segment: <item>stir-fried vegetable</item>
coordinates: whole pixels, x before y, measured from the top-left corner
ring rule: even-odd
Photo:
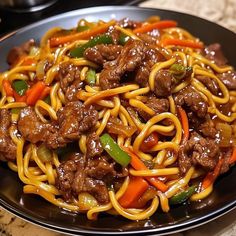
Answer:
[[[86,25],[78,25],[77,28],[77,32],[82,32],[89,29],[90,27]]]
[[[112,138],[109,134],[103,134],[100,138],[101,143],[103,147],[106,151],[116,162],[125,167],[130,163],[130,156],[119,147],[119,146]]]
[[[133,32],[137,34],[138,33],[144,33],[149,32],[155,29],[162,29],[166,28],[175,27],[177,26],[177,22],[172,20],[165,20],[157,22],[150,24],[146,24],[140,27],[133,30]]]
[[[119,44],[124,46],[130,38],[130,37],[123,33],[121,33],[119,37]]]
[[[12,108],[11,111],[12,114],[19,114],[21,110],[21,108]]]
[[[13,96],[13,91],[14,91],[12,87],[10,82],[9,81],[4,79],[2,82],[2,85],[5,92],[7,96]]]
[[[171,64],[170,71],[176,79],[180,79],[179,80],[185,77],[188,71],[189,72],[193,69],[190,67],[186,67],[181,64],[177,63],[176,63],[172,65]]]
[[[190,47],[191,48],[202,49],[204,47],[203,43],[194,41],[181,39],[166,38],[161,41],[161,42],[163,46],[173,45],[176,46]]]
[[[17,93],[21,96],[23,96],[28,88],[28,85],[25,80],[15,80],[14,82],[13,80],[12,86]]]
[[[184,202],[188,199],[195,193],[196,193],[197,189],[197,187],[198,186],[194,185],[190,187],[186,190],[179,193],[175,195],[169,199],[169,203],[172,205],[180,204]]]
[[[234,147],[233,150],[233,152],[230,158],[229,163],[230,164],[232,164],[236,162],[236,147]]]
[[[188,140],[189,136],[189,124],[187,115],[184,109],[180,107],[178,107],[178,111],[180,116],[183,132],[183,136],[182,143],[184,143]]]
[[[38,156],[42,162],[50,162],[52,159],[52,152],[43,144],[41,144],[38,148],[37,150],[37,154]]]
[[[136,170],[148,170],[148,169],[139,157],[137,156],[128,148],[123,147],[124,150],[128,153],[131,158],[131,162],[130,163],[132,167]],[[167,191],[168,187],[167,185],[157,178],[155,177],[145,177],[146,180],[155,187],[163,192]]]
[[[135,204],[143,193],[147,190],[149,185],[148,185],[147,181],[142,178],[143,177],[138,177],[132,176],[131,178],[130,176],[130,181],[128,186],[125,192],[119,200],[119,204],[120,203],[122,207],[127,208],[131,207],[133,203],[134,204]]]
[[[156,132],[151,133],[147,138],[145,138],[140,147],[141,150],[145,152],[148,151],[154,146],[158,143],[158,136]]]
[[[96,81],[96,71],[92,69],[89,69],[87,73],[86,72],[86,77],[85,81],[90,85],[95,85]]]
[[[226,123],[217,123],[216,126],[216,128],[219,132],[220,133],[219,138],[219,146],[222,147],[227,147],[231,146],[232,139],[232,135],[233,131],[231,125],[230,125]]]
[[[98,204],[97,200],[90,194],[85,192],[84,193],[80,193],[78,197],[78,205],[80,210],[83,211],[87,211],[94,207],[98,205]]]
[[[70,51],[70,56],[73,57],[83,57],[83,54],[86,49],[97,45],[100,44],[112,44],[113,42],[112,36],[104,34],[102,35],[97,36],[90,40],[86,43],[81,46],[75,48]]]

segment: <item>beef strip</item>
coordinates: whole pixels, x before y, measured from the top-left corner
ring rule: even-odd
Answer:
[[[56,183],[64,198],[69,201],[73,196],[77,198],[79,193],[84,192],[88,192],[96,198],[98,202],[104,204],[109,202],[109,199],[107,185],[113,183],[116,179],[120,178],[119,174],[115,168],[115,163],[110,157],[111,163],[105,157],[95,158],[97,159],[87,158],[85,156],[78,153],[73,153],[67,161],[61,163],[57,170],[57,179]],[[122,177],[127,176],[127,171],[125,176],[124,174]]]
[[[220,170],[220,174],[224,174],[224,173],[228,172],[228,171],[230,167],[229,161],[232,155],[232,148],[225,148],[227,149],[223,149],[222,152],[221,158],[223,158],[223,160],[222,165]]]
[[[107,61],[111,61],[116,59],[119,55],[121,53],[122,47],[121,45],[113,45],[111,44],[107,45],[101,44],[90,48],[86,49],[83,55],[84,55],[85,58],[97,64],[102,65]]]
[[[27,107],[21,110],[19,119],[18,124],[18,128],[22,136],[28,141],[33,143],[44,142],[49,148],[54,149],[65,146],[68,143],[79,139],[81,134],[91,131],[95,125],[97,121],[98,117],[98,112],[91,106],[85,107],[81,102],[77,101],[75,102],[69,102],[62,108],[57,112],[58,120],[50,123],[43,123],[39,118],[35,112],[32,107]]]
[[[31,47],[34,46],[35,43],[33,39],[32,39],[28,41],[19,46],[11,48],[7,56],[7,63],[11,66],[13,66],[18,63],[21,58],[29,54]]]
[[[184,144],[180,147],[178,155],[178,163],[180,170],[181,173],[183,174],[187,172],[191,166],[200,166],[209,171],[214,169],[218,161],[220,152],[219,148],[215,142],[214,140],[208,138],[204,138],[195,132],[194,131],[191,135],[190,139]]]
[[[145,57],[145,53],[144,52],[145,46],[143,42],[138,40],[129,40],[125,45],[121,51],[120,55],[118,56],[116,60],[111,61],[104,64],[104,68],[101,72],[100,77],[100,85],[103,90],[109,89],[112,88],[119,86],[119,83],[121,78],[124,73],[133,71],[139,66],[140,66]]]
[[[234,71],[232,72],[228,72],[221,74],[218,75],[219,78],[229,90],[236,90],[236,72]]]
[[[101,155],[103,151],[103,149],[99,139],[99,137],[96,133],[92,133],[87,136],[86,145],[87,149],[87,153],[86,154],[88,158],[92,158],[92,157]]]
[[[67,101],[74,101],[78,100],[76,96],[77,93],[79,89],[83,87],[84,84],[83,83],[80,78],[80,69],[79,67],[69,63],[70,62],[65,62],[67,63],[62,63],[59,68],[58,73],[56,77],[56,79],[60,81],[60,86],[65,94]]]
[[[195,78],[201,82],[209,89],[212,94],[217,95],[218,95],[218,94],[220,90],[218,83],[213,79],[209,77],[205,76],[197,75]]]
[[[15,144],[12,140],[9,133],[9,129],[11,125],[11,112],[6,109],[0,109],[0,158],[1,160],[5,160],[14,161],[16,158],[16,146]]]
[[[139,85],[143,87],[147,86],[150,72],[153,65],[158,62],[165,61],[165,57],[153,46],[149,46],[151,45],[145,47],[144,52],[145,56],[144,59],[139,67],[137,68],[135,78],[135,82],[139,84]]]
[[[169,101],[166,99],[159,99],[155,97],[149,97],[146,103],[144,104],[146,105],[150,108],[156,113],[154,114],[160,114],[169,110]],[[138,112],[141,117],[146,121],[148,121],[152,116],[147,113],[141,109],[137,109]]]
[[[208,105],[207,104],[198,92],[196,92],[191,86],[187,86],[189,87],[186,87],[177,93],[174,98],[176,104],[180,106],[186,106],[187,108],[188,109],[195,113],[198,117],[203,118],[206,116],[207,112]]]
[[[212,44],[206,47],[203,52],[203,55],[208,59],[215,62],[218,66],[222,66],[226,64],[227,62],[227,60],[223,54],[221,47],[221,45],[217,43],[213,43],[215,44]]]

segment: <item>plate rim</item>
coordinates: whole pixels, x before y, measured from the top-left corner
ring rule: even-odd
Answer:
[[[89,230],[81,228],[75,229],[67,229],[63,226],[60,226],[45,222],[41,220],[31,216],[21,210],[20,211],[1,198],[0,199],[0,207],[1,207],[12,214],[28,222],[46,229],[52,230],[56,232],[63,233],[70,235],[74,235],[77,233],[81,233],[87,235],[91,235],[95,233],[99,235],[103,234],[106,235],[113,235],[124,234],[128,235],[135,234],[153,234],[158,233],[158,235],[166,235],[170,233],[177,233],[182,231],[191,229],[207,223],[216,219],[228,213],[236,208],[236,198],[234,201],[230,202],[222,207],[204,215],[190,220],[186,220],[180,223],[175,224],[162,227],[157,227],[146,229],[141,229],[136,230],[134,229],[126,231],[120,230],[113,231],[101,229],[93,230]],[[103,11],[103,12],[115,10],[115,11],[120,10],[151,11],[157,11],[174,13],[178,15],[183,15],[197,19],[200,19],[207,22],[217,26],[223,30],[225,30],[232,34],[236,37],[236,33],[229,29],[219,24],[198,16],[187,13],[172,10],[155,8],[145,7],[131,6],[127,6],[108,5],[104,6],[101,6],[84,8],[70,11],[63,13],[57,14],[55,15],[19,28],[13,31],[7,33],[0,36],[0,43],[5,41],[14,36],[26,32],[31,29],[39,26],[44,24],[48,22],[56,21],[60,19],[78,16],[86,13],[90,14],[100,12],[98,11]]]

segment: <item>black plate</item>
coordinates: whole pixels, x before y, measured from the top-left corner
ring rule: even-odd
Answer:
[[[122,232],[126,234],[136,234],[145,233],[166,234],[188,229],[207,222],[233,209],[236,205],[236,170],[232,169],[224,176],[219,179],[216,184],[212,194],[201,202],[182,205],[172,208],[169,213],[163,213],[159,211],[150,219],[145,221],[133,222],[120,217],[116,217],[104,214],[99,216],[98,220],[94,222],[87,220],[85,215],[77,215],[58,208],[47,202],[41,198],[34,195],[25,195],[21,192],[23,186],[16,174],[11,171],[5,166],[1,164],[0,171],[0,205],[11,212],[24,219],[42,226],[65,233],[76,234],[119,234]],[[231,64],[236,68],[236,59],[235,61],[236,49],[235,45],[236,39],[236,35],[232,32],[218,25],[200,18],[185,14],[170,11],[132,7],[111,7],[105,7],[89,8],[71,12],[47,19],[31,25],[0,39],[0,72],[8,68],[5,62],[7,53],[11,47],[18,45],[31,38],[39,39],[49,28],[56,26],[70,28],[76,25],[77,21],[81,18],[85,18],[91,21],[100,19],[107,20],[114,17],[120,19],[127,16],[136,20],[143,20],[151,15],[158,15],[165,19],[173,19],[178,21],[180,26],[188,30],[194,35],[200,38],[207,44],[215,42],[221,43],[225,54]]]

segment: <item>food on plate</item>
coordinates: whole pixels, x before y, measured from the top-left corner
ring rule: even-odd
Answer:
[[[1,85],[0,114],[0,158],[8,164],[9,168],[18,173],[19,178],[24,184],[24,194],[36,194],[55,205],[67,210],[87,214],[88,219],[95,220],[101,212],[118,215],[133,220],[147,219],[160,208],[166,213],[174,205],[189,201],[197,201],[206,197],[212,192],[214,183],[219,176],[227,172],[236,160],[236,102],[236,73],[233,67],[229,65],[218,43],[206,45],[173,20],[161,20],[155,15],[142,22],[134,21],[129,19],[89,22],[84,19],[80,20],[77,26],[71,29],[51,28],[42,38],[39,44],[31,40],[11,49],[7,58],[9,69],[0,74]]]

